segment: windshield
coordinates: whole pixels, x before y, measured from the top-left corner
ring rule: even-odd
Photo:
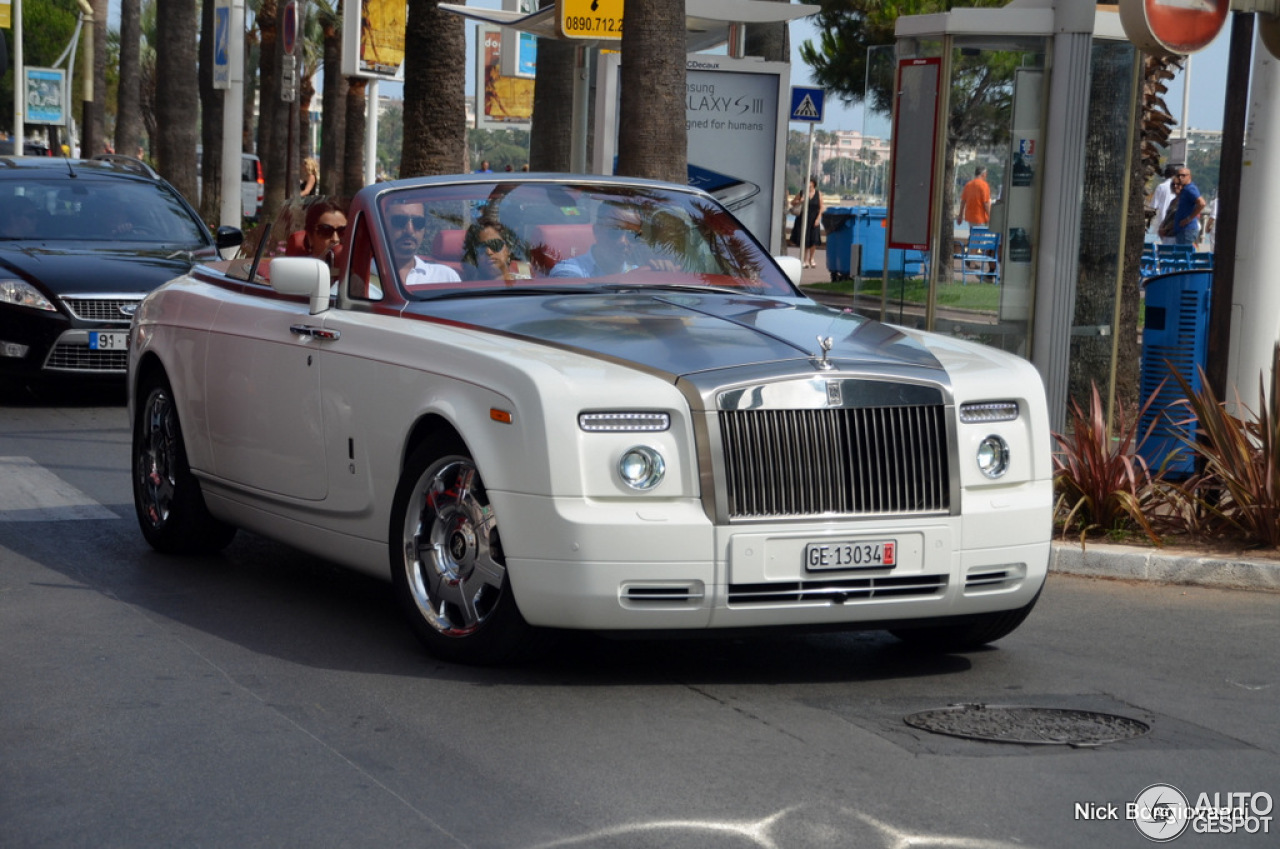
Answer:
[[[83,173],[76,178],[4,180],[0,184],[0,239],[51,242],[107,242],[150,243],[185,246],[205,246],[211,243],[206,229],[184,206],[175,194],[159,183],[128,179],[102,179]]]
[[[377,208],[399,281],[411,298],[452,297],[481,290],[610,286],[715,288],[781,297],[795,296],[795,289],[752,235],[728,211],[706,196],[656,187],[597,186],[533,180],[406,188],[382,194]]]

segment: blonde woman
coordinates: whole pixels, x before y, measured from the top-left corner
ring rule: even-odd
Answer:
[[[300,197],[306,197],[317,193],[318,175],[318,161],[313,157],[309,157],[303,161],[303,178],[300,184]]]

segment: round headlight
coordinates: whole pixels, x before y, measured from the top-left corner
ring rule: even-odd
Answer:
[[[661,455],[654,449],[647,446],[635,446],[625,451],[619,460],[618,471],[624,483],[631,488],[642,491],[650,490],[661,482],[665,473],[665,463]]]
[[[990,435],[982,440],[977,451],[977,464],[981,472],[986,476],[993,479],[1001,477],[1007,472],[1009,464],[1009,448],[1004,439],[997,435]]]

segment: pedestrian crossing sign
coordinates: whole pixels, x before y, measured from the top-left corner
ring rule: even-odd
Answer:
[[[819,123],[823,121],[825,90],[821,88],[792,86],[791,91],[791,98],[790,121],[801,121]]]

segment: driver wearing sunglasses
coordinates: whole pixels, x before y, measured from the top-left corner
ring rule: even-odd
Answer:
[[[636,261],[637,247],[642,229],[642,221],[638,212],[632,208],[605,202],[597,211],[595,221],[592,226],[595,242],[588,252],[563,260],[551,268],[548,276],[554,278],[587,278],[633,270],[642,264]]]
[[[393,200],[386,209],[386,220],[393,257],[405,287],[461,281],[459,275],[451,267],[427,261],[418,255],[425,233],[427,221],[424,203]]]

